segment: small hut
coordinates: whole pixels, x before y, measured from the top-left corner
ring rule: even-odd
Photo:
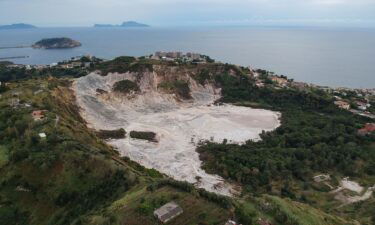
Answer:
[[[162,223],[165,223],[176,217],[182,213],[183,213],[183,211],[181,207],[174,202],[169,202],[158,209],[154,211],[154,216],[158,218]]]

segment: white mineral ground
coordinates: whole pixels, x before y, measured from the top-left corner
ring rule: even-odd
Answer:
[[[187,101],[178,101],[174,95],[164,93],[158,89],[158,84],[162,79],[155,73],[144,73],[141,79],[137,81],[142,92],[131,97],[117,94],[111,91],[114,83],[121,80],[128,79],[135,82],[137,75],[132,73],[119,74],[115,73],[103,76],[93,73],[75,80],[74,89],[78,104],[81,108],[81,114],[91,128],[109,130],[123,128],[128,132],[133,131],[151,131],[157,134],[158,142],[154,143],[130,138],[107,141],[118,150],[122,156],[126,156],[148,168],[153,168],[172,177],[177,180],[190,182],[209,191],[225,195],[231,195],[235,193],[233,186],[225,182],[220,176],[208,174],[201,168],[202,163],[196,150],[197,143],[201,140],[209,140],[221,143],[224,139],[234,143],[242,143],[249,139],[260,140],[259,134],[263,131],[271,131],[278,127],[280,114],[272,111],[235,106],[226,104],[219,106],[211,104],[220,97],[220,90],[210,85],[203,86],[199,85],[191,78],[187,76],[193,100]],[[101,89],[109,93],[99,95],[95,90]],[[197,181],[197,177],[201,177],[200,182]]]
[[[372,195],[372,194],[375,189],[375,185],[372,187],[366,188],[368,189],[364,192],[365,188],[361,186],[361,185],[354,181],[350,181],[348,178],[344,178],[339,182],[342,184],[330,193],[335,193],[335,199],[340,200],[338,201],[344,202],[342,206],[353,203],[363,201],[369,199]],[[357,195],[353,196],[348,195],[344,194],[343,190],[348,190],[357,193]]]

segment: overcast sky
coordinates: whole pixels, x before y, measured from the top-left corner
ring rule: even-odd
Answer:
[[[29,23],[39,26],[85,26],[97,23],[118,23],[129,20],[134,20],[156,26],[199,26],[222,25],[313,25],[336,26],[359,26],[364,27],[368,26],[375,27],[375,0],[0,0],[0,24],[5,24],[22,22]]]

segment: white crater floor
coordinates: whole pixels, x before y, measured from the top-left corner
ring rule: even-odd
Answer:
[[[118,149],[121,155],[126,156],[148,168],[153,168],[177,180],[193,183],[197,186],[213,192],[225,195],[231,195],[235,193],[233,187],[224,181],[220,176],[208,174],[201,168],[201,162],[198,154],[195,150],[199,141],[206,140],[221,142],[225,139],[229,142],[242,143],[249,139],[260,140],[259,134],[263,131],[271,131],[280,125],[279,118],[280,114],[272,111],[229,105],[210,105],[217,97],[212,88],[205,94],[204,89],[192,88],[192,95],[195,100],[189,103],[176,102],[171,95],[162,94],[157,91],[156,85],[149,81],[148,91],[130,99],[118,97],[109,93],[114,82],[119,79],[132,79],[134,75],[128,74],[122,75],[114,74],[104,77],[94,74],[77,79],[74,85],[78,103],[81,108],[81,113],[91,127],[98,129],[114,129],[123,128],[128,132],[133,131],[151,131],[157,133],[158,143],[128,138],[108,141],[108,143]],[[108,96],[98,96],[96,92],[97,88],[108,91]],[[149,80],[153,80],[153,75],[149,73]]]

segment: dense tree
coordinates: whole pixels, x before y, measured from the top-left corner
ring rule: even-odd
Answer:
[[[336,171],[344,175],[355,176],[360,176],[373,173],[373,165],[375,149],[371,144],[375,141],[375,136],[359,136],[356,131],[365,123],[371,120],[359,117],[348,112],[337,109],[333,104],[330,96],[319,90],[313,90],[305,92],[289,89],[257,88],[252,80],[244,76],[231,76],[227,74],[215,76],[216,81],[222,88],[223,97],[220,101],[227,102],[256,102],[260,106],[282,112],[282,125],[274,131],[261,133],[262,142],[255,142],[250,140],[242,145],[222,143],[221,144],[207,142],[197,148],[204,163],[204,168],[211,173],[218,173],[224,177],[245,185],[247,190],[254,191],[266,191],[272,180],[286,181],[292,179],[303,181],[309,180],[314,172]],[[283,196],[294,197],[288,186],[284,186],[280,191]],[[361,165],[356,163],[360,159],[365,165],[365,170]]]

